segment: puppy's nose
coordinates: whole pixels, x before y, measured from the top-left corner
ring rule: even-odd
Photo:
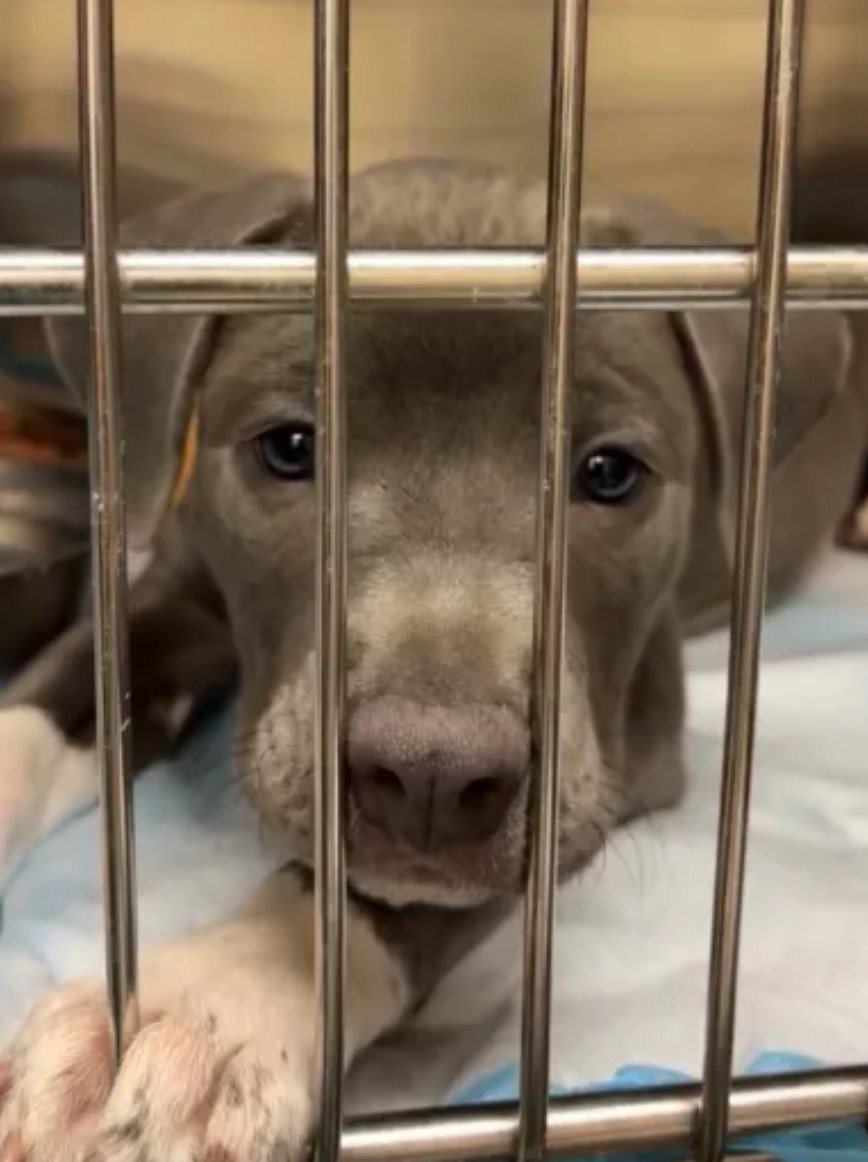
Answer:
[[[530,738],[528,727],[509,709],[493,706],[444,707],[419,704],[396,696],[383,696],[360,703],[351,716],[348,732],[349,791],[362,818],[388,834],[422,850],[485,839],[497,830],[523,781],[529,762]]]

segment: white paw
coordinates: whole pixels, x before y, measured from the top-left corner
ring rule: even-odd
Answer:
[[[4,1162],[291,1162],[301,1156],[311,1127],[313,1101],[310,1088],[312,1059],[310,1043],[282,1004],[269,1005],[268,990],[245,992],[239,976],[214,984],[181,988],[161,1004],[148,1003],[140,1030],[130,1045],[116,1079],[112,1083],[108,1014],[101,989],[88,985],[64,986],[51,992],[35,1009],[0,1065],[0,1159]],[[183,979],[189,966],[182,959],[174,962]]]
[[[71,812],[95,798],[97,794],[97,774],[94,750],[71,745],[43,711],[31,706],[15,706],[0,711],[0,880],[29,847]]]

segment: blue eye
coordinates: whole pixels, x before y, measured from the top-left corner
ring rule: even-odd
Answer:
[[[626,503],[637,494],[648,472],[648,467],[628,450],[615,446],[600,448],[588,454],[580,464],[574,476],[573,487],[574,499],[585,499],[598,504],[614,505]]]
[[[313,479],[315,467],[315,432],[312,425],[300,422],[281,425],[267,430],[256,438],[255,443],[257,454],[262,467],[272,476],[283,481],[294,482]]]

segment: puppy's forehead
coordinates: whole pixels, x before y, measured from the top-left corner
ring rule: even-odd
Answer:
[[[398,430],[435,424],[437,429],[485,418],[493,438],[525,438],[540,415],[541,321],[540,312],[394,312],[356,313],[351,322],[347,344],[350,417],[355,435],[372,442],[394,437]],[[665,317],[656,313],[588,313],[579,317],[573,418],[579,439],[592,440],[612,433],[638,437],[656,452],[661,469],[683,476],[685,457],[692,454],[693,402],[674,331]],[[201,393],[205,440],[228,442],[261,423],[313,417],[315,368],[313,323],[308,317],[239,316],[224,323]]]
[[[453,400],[472,403],[475,394],[494,384],[502,391],[508,384],[533,386],[540,376],[541,331],[539,315],[499,312],[417,311],[380,313],[358,316],[350,328],[348,348],[348,370],[352,382],[364,382],[367,389],[392,396],[396,393],[433,394],[446,406]]]
[[[685,454],[692,455],[696,406],[680,346],[669,316],[656,312],[602,312],[581,316],[577,356],[578,391],[574,413],[577,426],[641,429],[664,458],[664,467],[683,466]]]
[[[469,417],[476,409],[495,407],[523,431],[526,419],[539,415],[542,328],[540,312],[452,312],[424,311],[352,312],[347,347],[351,421],[358,426],[406,423],[412,408],[422,419],[431,408]],[[486,167],[433,162],[378,166],[355,178],[351,186],[350,242],[359,248],[540,246],[545,234],[546,189],[537,181],[493,172]],[[575,412],[578,423],[595,429],[643,426],[647,441],[660,443],[664,459],[684,454],[684,431],[693,405],[671,325],[660,315],[584,313],[579,320]],[[313,320],[308,316],[240,316],[226,320],[219,329],[216,349],[205,379],[203,414],[206,439],[210,428],[231,439],[232,432],[262,416],[276,421],[294,415],[312,418],[315,368]],[[583,216],[583,240],[592,244],[621,244],[617,216],[591,211]]]
[[[389,163],[374,167],[355,178],[351,185],[349,230],[351,245],[363,248],[394,248],[522,246],[542,245],[545,237],[546,189],[538,180],[511,173],[498,173],[483,165],[430,162]]]
[[[526,414],[538,392],[541,334],[539,314],[419,311],[357,313],[349,322],[347,340],[347,375],[351,418],[363,430],[367,421],[406,420],[409,413],[434,407],[470,414],[494,395],[517,416]],[[313,322],[307,317],[239,317],[227,320],[221,327],[200,391],[205,432],[222,441],[249,424],[249,417],[271,412],[275,422],[295,417],[313,418],[315,365]]]

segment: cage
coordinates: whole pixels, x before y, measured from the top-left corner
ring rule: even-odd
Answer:
[[[864,9],[841,1],[808,10],[813,55],[801,72],[804,0],[771,0],[763,4],[613,3],[596,11],[583,0],[556,0],[550,26],[529,3],[490,3],[402,6],[383,0],[353,14],[363,32],[351,45],[348,0],[317,0],[312,16],[306,5],[214,0],[172,0],[176,37],[168,47],[162,36],[164,0],[118,6],[117,24],[134,48],[116,100],[111,0],[79,0],[78,44],[84,241],[80,253],[28,248],[0,252],[0,310],[7,320],[85,311],[92,327],[90,434],[99,746],[103,799],[108,984],[118,1054],[136,987],[136,927],[125,721],[124,500],[120,454],[119,311],[313,310],[318,323],[317,781],[317,943],[321,1002],[318,1147],[320,1158],[436,1160],[575,1153],[670,1144],[707,1159],[720,1158],[732,1133],[841,1118],[864,1119],[868,1105],[868,1071],[862,1067],[733,1081],[732,1042],[768,527],[768,484],[780,339],[785,305],[868,307],[868,250],[862,246],[790,247],[794,171],[817,144],[858,132],[848,111],[865,82]],[[534,805],[526,916],[520,1099],[515,1106],[419,1113],[343,1124],[341,1092],[345,882],[341,776],[346,529],[343,326],[350,301],[369,306],[432,301],[471,310],[475,304],[523,306],[544,313],[545,352],[535,620],[535,722],[541,775]],[[632,1095],[549,1099],[548,1055],[565,557],[565,442],[575,309],[717,309],[750,303],[751,337],[733,607],[733,634],[715,890],[703,1082]],[[366,162],[419,140],[419,112],[443,111],[423,127],[424,144],[477,155],[487,152],[548,174],[548,237],[544,251],[357,254],[347,251],[347,185],[351,146]],[[318,255],[117,251],[116,152],[184,178],[306,156],[313,130]],[[583,190],[607,184],[619,167],[742,234],[744,245],[706,249],[603,250],[576,254]],[[16,35],[27,50],[2,62],[11,86],[26,97],[8,100],[3,135],[8,144],[53,145],[69,135],[67,55],[72,15],[43,21],[52,0],[34,0],[14,13]],[[187,143],[176,150],[154,131],[146,95],[154,70],[187,104]],[[478,64],[495,37],[507,54],[532,49],[550,68],[526,69],[516,86]],[[467,29],[468,85],[445,84],[456,22]],[[675,109],[666,80],[693,59],[696,107]],[[411,47],[386,77],[369,68],[387,37],[405,37]],[[186,57],[195,48],[233,78],[215,107],[213,84]],[[468,86],[487,103],[488,114],[470,126],[462,114]],[[695,156],[699,124],[711,126],[708,166]],[[204,6],[216,33],[205,39],[189,32]],[[719,65],[707,50],[709,27],[724,26]],[[597,79],[588,135],[584,134],[586,78]],[[804,76],[806,128],[797,139],[799,80]],[[349,76],[363,125],[350,133]],[[607,58],[594,46],[620,31],[620,49]],[[263,50],[236,53],[240,26]],[[316,96],[312,121],[303,115],[311,79]],[[227,106],[240,107],[234,134],[226,131]],[[738,77],[749,77],[755,100],[742,100]],[[298,36],[273,37],[280,20]],[[643,118],[634,107],[654,92]],[[385,117],[400,105],[407,118]]]

